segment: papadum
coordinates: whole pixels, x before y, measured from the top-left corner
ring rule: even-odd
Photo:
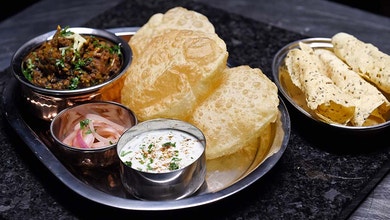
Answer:
[[[300,48],[295,48],[289,51],[285,59],[285,65],[293,83],[302,91],[305,96],[307,106],[315,113],[317,117],[329,123],[335,123],[345,125],[350,122],[354,115],[355,107],[351,101],[351,97],[347,94],[340,90],[326,74],[322,61],[314,53],[308,45],[300,44]]]
[[[323,62],[326,69],[327,74],[334,83],[344,92],[348,94],[352,97],[351,101],[353,101],[356,107],[354,116],[351,121],[352,126],[365,126],[382,123],[386,121],[385,116],[388,112],[390,108],[390,103],[382,93],[374,86],[366,81],[341,60],[331,51],[323,49],[316,49],[315,52]]]
[[[333,50],[336,55],[341,59],[347,63],[354,71],[358,73],[364,78],[369,81],[373,83],[380,89],[387,93],[390,93],[390,56],[382,52],[376,47],[370,43],[366,43],[349,34],[341,32],[336,34],[332,37]]]

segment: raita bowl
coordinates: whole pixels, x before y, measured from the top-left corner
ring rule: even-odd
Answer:
[[[132,196],[142,200],[178,200],[189,196],[193,194],[205,184],[206,166],[205,150],[206,146],[206,141],[202,132],[196,127],[186,122],[173,119],[154,119],[139,123],[126,131],[121,137],[117,145],[117,153],[120,159],[120,169],[121,179],[124,186]]]

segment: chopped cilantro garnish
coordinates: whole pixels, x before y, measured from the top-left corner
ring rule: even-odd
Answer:
[[[62,59],[56,59],[56,66],[61,67],[59,68],[64,68],[65,66],[65,61]]]
[[[71,84],[69,85],[69,89],[76,89],[79,83],[79,78],[77,77],[75,77],[71,79]]]
[[[169,170],[175,170],[179,169],[179,162],[181,159],[177,157],[173,157],[169,165]]]
[[[60,31],[60,35],[64,37],[69,36],[74,34],[75,33],[69,30],[69,26],[67,26]]]
[[[175,170],[179,169],[179,164],[178,166],[177,162],[170,162],[169,166],[169,170]]]
[[[23,75],[25,76],[27,80],[31,81],[32,79],[32,74],[33,70],[35,67],[35,66],[32,61],[31,59],[27,59],[26,66],[26,68],[23,68],[22,71]]]
[[[165,142],[167,143],[162,144],[162,147],[176,147],[176,143],[169,142]]]
[[[115,45],[110,48],[110,53],[112,54],[116,54],[121,55],[121,50],[120,43],[119,45]]]
[[[75,70],[80,70],[90,62],[91,62],[92,58],[90,56],[89,58],[81,59],[81,58],[76,60],[76,62],[74,62]]]
[[[81,121],[80,122],[80,128],[83,129],[89,125],[90,120],[89,119],[85,119]]]
[[[128,154],[132,153],[131,149],[130,151],[121,151],[120,156],[123,157],[127,155]]]

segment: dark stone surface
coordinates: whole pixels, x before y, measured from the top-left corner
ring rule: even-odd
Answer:
[[[61,183],[20,140],[6,123],[0,123],[0,133],[8,136],[0,136],[0,143],[4,148],[0,156],[1,163],[0,170],[2,174],[0,200],[2,217],[6,219],[41,219],[87,219],[130,218],[134,219],[149,218],[165,219],[179,217],[186,217],[214,219],[330,219],[345,218],[360,200],[373,186],[372,181],[377,179],[382,170],[387,168],[390,155],[389,149],[380,145],[386,137],[387,130],[382,133],[366,135],[346,134],[313,124],[296,112],[288,105],[292,122],[292,130],[289,144],[283,156],[273,169],[261,179],[240,192],[220,201],[204,206],[174,211],[148,212],[121,210],[98,204],[81,197]],[[271,78],[271,66],[273,55],[282,47],[289,42],[306,37],[301,35],[248,19],[197,3],[182,0],[178,1],[170,0],[134,0],[127,1],[89,21],[86,26],[102,28],[141,26],[155,13],[162,12],[179,5],[199,12],[207,16],[214,25],[218,34],[227,43],[230,59],[237,65],[248,65],[261,68],[265,74]],[[30,194],[20,193],[20,188],[29,189]],[[6,82],[9,76],[2,74],[2,82]]]

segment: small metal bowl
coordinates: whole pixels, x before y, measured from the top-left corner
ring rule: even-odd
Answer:
[[[52,31],[38,36],[23,44],[14,54],[11,61],[11,70],[14,76],[21,84],[21,88],[22,100],[26,107],[31,111],[32,115],[45,120],[50,121],[62,110],[68,107],[93,100],[102,100],[119,101],[120,97],[120,90],[117,89],[123,81],[123,75],[130,64],[132,59],[132,52],[127,42],[121,38],[110,32],[104,30],[98,29],[80,27],[68,28],[69,30],[82,35],[89,35],[98,37],[109,40],[115,44],[120,45],[121,52],[123,56],[122,65],[120,72],[109,80],[103,83],[91,87],[72,90],[59,90],[43,88],[35,85],[28,81],[22,72],[22,64],[23,60],[28,54],[32,50],[36,48],[46,41],[51,40],[56,31]]]
[[[124,133],[118,142],[117,147],[117,153],[120,159],[120,172],[122,182],[126,190],[133,196],[142,200],[175,200],[187,197],[193,194],[205,184],[206,168],[205,150],[206,142],[204,135],[199,129],[192,125],[183,121],[171,119],[152,119],[154,120],[145,121],[131,128]],[[155,157],[153,161],[147,156],[155,154],[152,146],[160,146],[164,149],[162,142],[171,144],[176,143],[175,147],[171,147],[177,149],[186,145],[185,143],[191,143],[190,152],[197,146],[199,151],[195,152],[189,153],[193,158],[186,163],[172,169],[157,170],[161,167],[165,167],[165,165],[156,165],[160,161],[159,157]],[[140,147],[142,143],[146,144],[146,148],[138,159],[142,160],[140,164],[144,163],[145,169],[138,168],[135,162],[136,155],[125,155],[136,151],[135,148]],[[155,132],[173,132],[170,134],[156,134],[157,139],[151,140],[144,136],[153,134]],[[163,137],[167,139],[158,144],[158,137]],[[183,136],[187,136],[184,142],[178,140]],[[168,136],[173,136],[179,139],[169,139]],[[175,156],[164,157],[172,160]],[[133,163],[127,162],[131,160]],[[144,157],[149,158],[144,160]],[[190,139],[194,141],[187,141]]]
[[[116,163],[118,166],[119,160],[116,151],[117,143],[112,143],[106,146],[97,148],[80,148],[64,144],[63,141],[74,129],[75,125],[86,119],[85,114],[96,114],[104,118],[122,126],[127,130],[138,123],[137,118],[131,110],[124,106],[115,102],[103,101],[92,101],[92,102],[80,104],[63,110],[51,121],[50,128],[50,132],[55,144],[53,145],[54,149],[53,149],[58,158],[66,165],[77,167],[89,168],[106,167]]]
[[[287,86],[289,83],[285,71],[280,71],[284,64],[284,60],[289,51],[295,48],[299,48],[299,43],[302,42],[306,44],[315,49],[324,49],[333,50],[333,46],[330,38],[309,38],[305,39],[299,40],[290,43],[285,46],[278,51],[274,57],[272,65],[272,72],[275,84],[276,84],[280,92],[289,103],[299,112],[316,125],[327,129],[331,128],[335,133],[342,134],[344,138],[348,137],[344,135],[352,135],[353,139],[357,139],[356,133],[363,134],[364,138],[380,133],[385,129],[383,128],[389,127],[390,123],[389,120],[383,123],[375,125],[369,126],[353,126],[336,124],[328,123],[314,116],[305,104],[305,100],[295,92]]]

